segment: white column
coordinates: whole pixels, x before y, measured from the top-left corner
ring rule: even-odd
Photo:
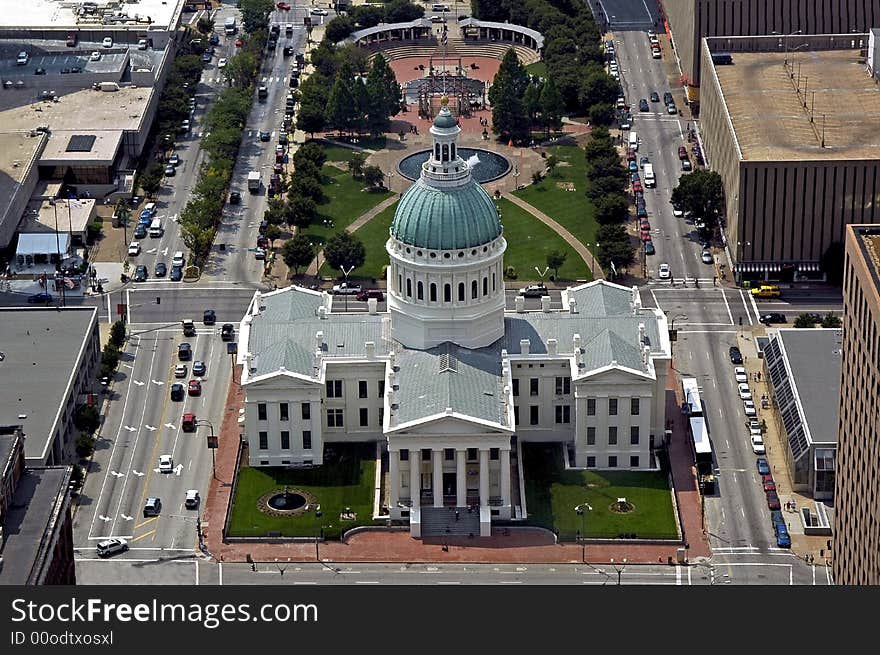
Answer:
[[[510,459],[510,449],[503,449],[500,451],[501,479],[500,487],[501,485],[502,505],[508,507],[511,503],[511,491],[510,487],[511,483],[510,468],[511,464]]]
[[[412,508],[419,508],[421,497],[421,474],[422,466],[420,449],[410,449],[409,461],[410,463],[410,493],[412,504]]]
[[[443,455],[442,449],[436,449],[432,451],[433,465],[433,502],[434,507],[443,507],[442,473]]]
[[[480,469],[479,473],[480,477],[479,484],[479,489],[480,503],[481,507],[488,506],[489,502],[489,449],[480,449]]]
[[[467,504],[466,489],[466,450],[456,450],[456,482],[457,486],[456,503],[457,507],[463,507]]]
[[[399,451],[389,451],[389,514],[397,516],[400,486],[399,465]]]

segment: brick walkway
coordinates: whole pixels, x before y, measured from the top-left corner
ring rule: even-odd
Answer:
[[[322,542],[317,546],[320,560],[336,562],[441,562],[562,563],[581,562],[584,555],[581,544],[556,544],[550,532],[535,528],[511,528],[507,533],[502,529],[494,529],[492,537],[454,540],[436,539],[415,540],[406,532],[369,531],[354,535],[345,542]],[[236,367],[236,372],[230,386],[226,411],[220,433],[220,447],[216,454],[216,478],[211,481],[202,526],[208,551],[219,561],[246,561],[248,556],[257,562],[288,558],[292,561],[314,561],[316,556],[315,542],[245,544],[225,543],[221,536],[232,484],[239,437],[238,410],[243,403],[238,379],[240,367]],[[676,379],[670,374],[667,392],[667,416],[673,417],[673,435],[670,451],[678,505],[691,560],[710,555],[702,529],[702,517],[687,434],[675,394]],[[586,560],[593,563],[626,560],[633,563],[651,563],[675,561],[678,545],[588,543],[585,548]]]

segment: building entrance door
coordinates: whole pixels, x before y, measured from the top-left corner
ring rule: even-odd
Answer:
[[[443,472],[443,496],[456,496],[456,472]]]

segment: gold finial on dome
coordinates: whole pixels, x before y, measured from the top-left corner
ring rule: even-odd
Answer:
[[[445,107],[449,105],[449,100],[448,96],[444,94],[441,98],[440,101],[441,106]]]

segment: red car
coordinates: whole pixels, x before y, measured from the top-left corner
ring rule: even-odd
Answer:
[[[363,291],[355,296],[358,301],[366,301],[371,298],[375,298],[378,302],[384,300],[384,295],[382,291],[378,289],[369,289]]]
[[[637,181],[632,183],[632,189],[633,193],[642,193],[643,191],[642,185],[640,181]]]
[[[771,474],[762,474],[761,477],[762,484],[769,483],[767,482],[773,483],[775,484]]]
[[[239,47],[243,46],[243,42],[241,38],[238,38],[235,42],[235,46],[238,47]]]
[[[763,489],[765,492],[776,491],[775,483],[772,479],[763,482]]]
[[[630,149],[629,149],[627,153],[627,161],[636,161],[636,155],[634,150]]]
[[[288,4],[284,2],[278,2],[276,5],[277,8],[281,10],[288,11],[291,9],[291,5]]]
[[[679,146],[678,151],[678,155],[679,159],[687,159],[689,158],[687,150],[685,146]]]
[[[185,432],[195,432],[196,428],[196,415],[191,413],[185,413],[182,418],[182,430]]]
[[[189,381],[188,386],[188,394],[191,396],[200,396],[202,390],[200,381],[194,379]]]
[[[767,502],[769,510],[777,510],[781,509],[781,504],[778,496],[775,491],[771,491],[766,493]]]
[[[651,235],[649,231],[642,230],[644,231],[641,232],[640,238],[642,242],[652,241]]]

